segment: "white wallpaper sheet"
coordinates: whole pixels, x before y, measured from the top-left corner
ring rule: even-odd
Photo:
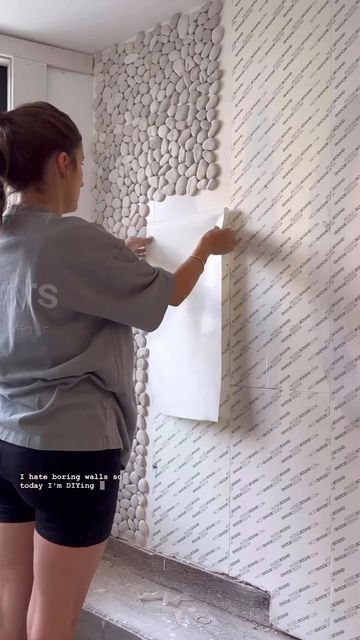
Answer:
[[[222,256],[212,255],[208,258],[204,272],[185,301],[179,307],[169,307],[159,328],[147,335],[147,344],[150,350],[149,361],[149,391],[154,411],[170,416],[196,420],[218,421],[219,415],[221,376],[222,272]],[[147,260],[151,265],[161,267],[172,272],[190,256],[203,234],[216,225],[223,227],[224,217],[222,210],[215,209],[201,215],[185,216],[175,216],[159,221],[147,221],[147,236],[153,236],[154,240],[147,248]]]
[[[161,552],[238,578],[272,592],[271,620],[275,626],[299,638],[355,640],[360,638],[360,511],[359,360],[360,356],[359,309],[359,182],[360,78],[359,73],[360,1],[322,0],[233,0],[232,58],[233,62],[232,208],[241,243],[230,259],[230,276],[224,271],[222,404],[219,424],[173,419],[157,414],[150,421],[149,520],[151,532],[150,546]]]

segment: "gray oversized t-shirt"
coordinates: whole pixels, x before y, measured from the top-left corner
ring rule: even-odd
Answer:
[[[175,284],[175,275],[163,269],[153,267],[138,258],[126,245],[98,224],[88,222],[76,216],[60,216],[48,210],[33,206],[10,205],[4,214],[0,234],[0,439],[21,446],[44,450],[83,451],[122,448],[122,465],[127,465],[135,432],[137,415],[133,377],[134,353],[132,327],[152,332],[159,326],[168,307]]]

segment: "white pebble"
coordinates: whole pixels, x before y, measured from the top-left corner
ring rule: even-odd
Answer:
[[[149,534],[149,528],[147,524],[144,520],[140,520],[139,523],[139,530],[144,536],[148,536]]]
[[[139,456],[136,457],[136,461],[135,461],[137,465],[144,467],[146,466],[146,460],[144,456],[139,455]]]
[[[143,546],[147,545],[146,544],[146,540],[144,535],[139,531],[135,531],[134,537],[135,537],[136,542]]]
[[[137,334],[135,337],[135,341],[138,346],[138,347],[143,348],[146,346],[146,341],[145,337],[141,334]]]
[[[195,175],[194,175],[190,177],[187,184],[186,193],[190,196],[192,196],[196,194],[197,188],[197,179]]]
[[[148,481],[144,478],[143,478],[139,480],[138,489],[140,492],[145,494],[149,492],[149,486]]]
[[[137,485],[138,481],[138,477],[136,473],[134,472],[133,471],[130,475],[130,480],[132,484]]]
[[[144,520],[145,516],[145,511],[143,507],[139,505],[136,509],[136,518],[139,520]]]
[[[141,506],[146,506],[147,500],[145,496],[139,493],[137,494],[138,502]]]
[[[127,512],[128,518],[132,520],[134,519],[135,515],[136,512],[134,507],[130,506]]]
[[[136,509],[139,503],[137,495],[133,495],[131,499],[131,506],[132,506]]]
[[[179,37],[182,41],[185,38],[188,32],[189,26],[189,18],[188,14],[184,13],[180,16],[177,26],[177,29]]]
[[[141,382],[137,382],[135,386],[135,392],[137,395],[141,395],[146,389],[145,385]]]
[[[175,184],[171,183],[173,184],[166,184],[162,189],[163,193],[166,195],[170,196],[175,194]]]
[[[127,488],[130,494],[132,494],[129,499],[131,500],[133,496],[133,494],[136,494],[137,490],[137,486],[133,484],[129,484],[128,486],[127,484]]]
[[[207,179],[210,180],[217,177],[219,173],[220,169],[219,165],[215,164],[210,164],[207,169],[206,176]]]
[[[202,157],[200,161],[201,162],[199,162],[196,175],[198,180],[199,181],[205,178],[208,166],[206,162]]]
[[[135,464],[134,467],[135,472],[136,472],[139,477],[140,478],[144,478],[146,474],[146,468],[140,465]]]
[[[149,438],[145,430],[138,430],[137,435],[136,433],[136,438],[139,444],[146,446],[149,444]]]
[[[137,428],[140,429],[146,429],[146,422],[144,417],[142,416],[138,416],[137,419]]]
[[[212,138],[216,136],[221,126],[221,124],[220,120],[216,120],[216,119],[212,121],[208,134],[209,138]]]
[[[173,66],[175,71],[177,75],[181,77],[184,72],[185,68],[184,65],[184,61],[181,59],[179,59],[174,61],[174,65]]]
[[[194,160],[196,164],[197,165],[202,157],[203,151],[202,145],[201,145],[198,143],[196,143],[194,147],[193,152]]]
[[[169,183],[176,183],[178,179],[178,174],[175,168],[171,168],[166,174],[166,178]]]
[[[208,150],[212,151],[216,149],[218,145],[217,144],[217,140],[213,138],[209,138],[205,140],[203,144],[203,148],[206,150]]]
[[[170,19],[170,27],[173,32],[177,27],[180,17],[180,13],[175,13]]]
[[[216,61],[219,56],[221,52],[221,46],[218,44],[214,44],[211,50],[209,57],[210,61]]]
[[[142,445],[137,445],[135,451],[140,455],[145,456],[147,452],[147,448]]]
[[[208,14],[210,19],[214,16],[221,13],[223,6],[223,4],[222,0],[214,0],[213,3],[212,1],[208,10]]]
[[[124,531],[123,535],[130,540],[135,540],[135,535],[134,531],[128,529]]]
[[[221,42],[224,36],[224,28],[222,25],[218,25],[212,32],[212,42],[215,44],[217,44]]]
[[[210,179],[207,186],[207,189],[212,190],[216,189],[218,185],[218,181],[215,179]]]

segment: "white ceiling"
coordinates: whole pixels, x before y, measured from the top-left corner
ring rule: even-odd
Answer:
[[[205,3],[197,0],[40,0],[0,0],[0,34],[7,35],[73,50],[91,53],[107,48],[116,43],[129,39],[139,31],[149,29],[157,23],[167,21],[172,14],[190,9]]]

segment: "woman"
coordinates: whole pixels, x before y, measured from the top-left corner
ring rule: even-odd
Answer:
[[[209,254],[228,254],[235,246],[234,231],[213,228],[201,238],[192,255],[173,273],[151,266],[135,254],[135,250],[144,252],[148,240],[132,239],[129,246],[97,224],[92,224],[76,216],[61,217],[76,210],[83,180],[82,165],[84,159],[81,134],[67,115],[48,103],[39,102],[23,105],[0,116],[0,211],[6,207],[5,192],[17,192],[17,204],[9,204],[3,214],[0,230],[0,300],[2,324],[0,333],[0,640],[72,640],[87,592],[109,537],[116,509],[120,469],[127,465],[135,431],[137,414],[133,384],[133,327],[151,332],[159,326],[169,305],[178,306],[191,292],[202,272]],[[106,476],[101,490],[99,481]]]

